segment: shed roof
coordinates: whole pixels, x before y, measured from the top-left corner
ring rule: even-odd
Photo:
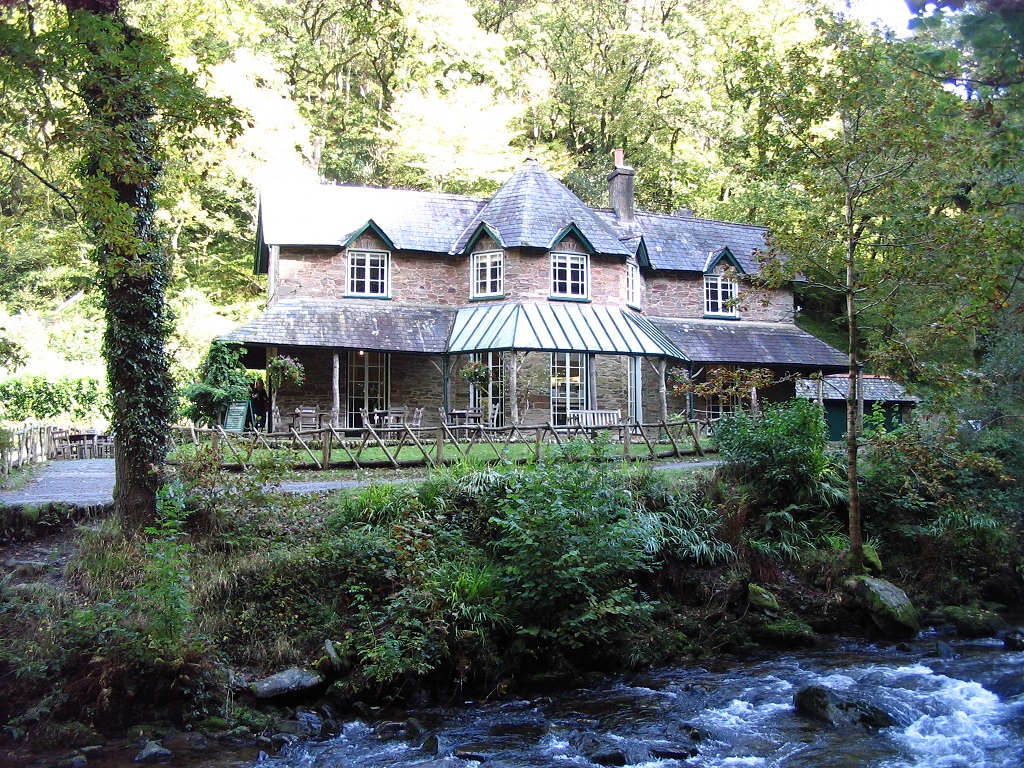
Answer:
[[[220,340],[250,345],[343,348],[437,354],[445,352],[454,312],[449,309],[407,306],[378,302],[361,305],[326,299],[290,299],[277,302],[256,318],[223,336]]]
[[[715,364],[758,365],[836,372],[847,369],[848,361],[844,354],[794,325],[779,323],[764,323],[745,321],[722,321],[651,317],[651,321],[694,363]]]
[[[897,402],[913,403],[919,402],[919,398],[908,393],[903,385],[887,377],[865,375],[862,379],[863,396],[866,401]],[[822,381],[824,400],[846,400],[849,380],[847,375],[825,376]],[[808,399],[817,399],[819,391],[818,380],[802,379],[796,383],[796,396]]]
[[[682,352],[668,339],[664,333],[639,313],[608,306],[572,303],[537,303],[524,302],[483,305],[459,309],[453,325],[449,351],[455,353],[490,350],[552,351],[661,356],[686,360]]]

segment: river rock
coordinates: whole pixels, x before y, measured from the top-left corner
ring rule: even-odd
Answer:
[[[895,637],[915,637],[920,627],[917,611],[903,590],[882,579],[866,576],[857,576],[845,582],[845,588],[854,598],[860,607],[868,613],[879,629],[887,635]]]
[[[324,677],[315,671],[291,668],[250,684],[249,689],[261,700],[268,700],[296,696],[314,691],[324,684]]]
[[[772,593],[756,584],[752,583],[748,585],[748,597],[751,607],[766,612],[776,612],[780,611],[780,607],[776,598]]]
[[[168,761],[174,759],[174,753],[164,747],[158,741],[148,741],[140,752],[133,758],[133,762],[140,763],[155,763]]]
[[[955,625],[958,636],[968,638],[995,637],[1006,628],[1005,622],[996,614],[982,609],[962,606],[948,606],[943,609],[944,617]]]
[[[801,689],[794,695],[794,706],[798,712],[819,722],[834,726],[853,725],[860,725],[873,730],[896,725],[895,719],[879,707],[852,699],[843,697],[825,686],[811,685]]]
[[[1007,650],[1016,651],[1020,651],[1024,650],[1024,630],[1018,628],[1006,632],[1003,638],[1004,646]]]

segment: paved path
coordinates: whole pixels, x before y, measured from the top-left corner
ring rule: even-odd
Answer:
[[[98,506],[112,503],[114,480],[114,459],[84,459],[69,461],[47,461],[34,470],[32,481],[21,489],[10,491],[0,491],[0,505],[15,506],[40,505],[50,503],[63,503],[79,506]]]
[[[48,461],[35,470],[32,481],[22,489],[11,491],[0,491],[0,506],[24,506],[60,503],[84,507],[111,504],[114,484],[114,461],[110,459],[84,459],[65,461]],[[284,482],[280,489],[289,493],[309,493],[348,488],[365,485],[367,481],[350,480],[346,481],[304,482]],[[716,464],[715,460],[697,461],[675,461],[656,464],[658,468],[666,469],[699,466],[710,466]]]

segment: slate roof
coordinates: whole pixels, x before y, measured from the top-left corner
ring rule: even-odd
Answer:
[[[836,372],[847,369],[848,361],[846,355],[795,326],[781,323],[764,323],[745,321],[721,321],[650,317],[651,321],[694,363],[712,363],[818,369],[828,372]]]
[[[908,394],[902,384],[886,377],[865,375],[862,379],[864,399],[868,401],[897,402],[911,403],[920,401],[918,397]],[[823,379],[823,392],[825,400],[846,400],[848,388],[848,375],[828,376]],[[796,396],[808,399],[818,399],[818,381],[805,379],[796,383]]]
[[[635,255],[642,237],[651,266],[655,269],[704,272],[710,258],[727,247],[747,274],[755,273],[759,267],[752,256],[755,251],[766,247],[767,228],[699,218],[637,212],[633,223],[624,227],[618,224],[613,212],[601,210],[597,213],[613,227],[620,228]]]
[[[527,247],[550,249],[571,224],[576,226],[598,253],[625,256],[630,255],[630,250],[622,243],[616,231],[535,160],[528,160],[524,166],[502,186],[480,211],[452,247],[452,252],[461,252],[482,224],[486,224],[498,237],[504,248]]]
[[[261,193],[258,236],[261,253],[270,245],[340,246],[371,221],[390,239],[396,249],[447,254],[454,242],[485,203],[484,199],[409,190],[329,185],[283,185],[266,189]]]
[[[483,305],[459,309],[452,330],[449,351],[455,353],[483,350],[527,350],[663,356],[686,359],[664,333],[638,312],[606,306],[571,303],[543,303],[522,302]]]
[[[287,299],[273,304],[258,317],[223,336],[219,340],[251,345],[342,348],[439,354],[445,351],[454,312],[449,309],[405,306],[381,301],[370,302],[364,305],[349,304],[329,299]]]

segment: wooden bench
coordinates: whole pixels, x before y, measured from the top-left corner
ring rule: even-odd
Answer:
[[[587,430],[593,432],[601,428],[622,427],[621,409],[592,409],[586,410],[572,411],[568,413],[568,428],[577,433],[582,430]]]

